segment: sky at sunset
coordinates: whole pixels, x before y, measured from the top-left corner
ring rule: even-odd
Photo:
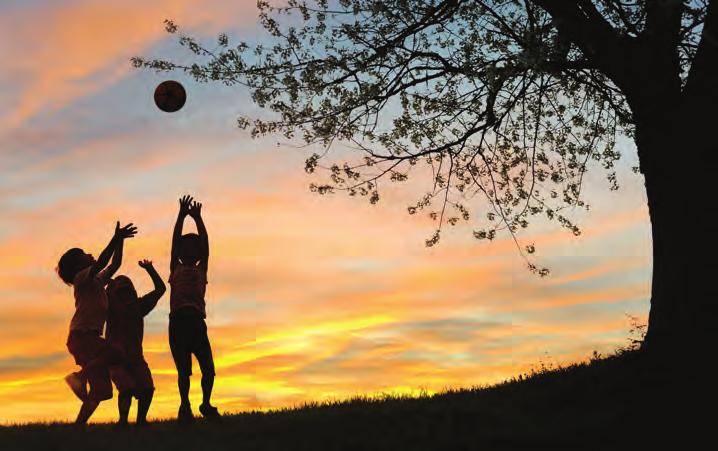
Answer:
[[[150,290],[150,279],[136,264],[141,257],[151,259],[164,279],[168,278],[170,237],[180,195],[193,194],[203,203],[211,250],[207,295],[208,325],[217,367],[215,398],[221,412],[293,406],[313,400],[341,399],[361,394],[436,392],[446,388],[499,382],[544,363],[555,364],[584,360],[595,350],[603,354],[627,343],[630,314],[646,321],[650,286],[650,232],[642,178],[629,170],[636,164],[635,147],[621,140],[620,191],[611,193],[601,172],[588,176],[586,195],[592,211],[574,213],[584,232],[579,238],[553,224],[538,223],[521,236],[525,243],[537,243],[539,265],[551,267],[551,276],[542,279],[530,274],[509,236],[502,235],[490,243],[473,239],[470,224],[447,229],[436,247],[423,246],[434,230],[430,219],[408,215],[406,206],[424,192],[401,186],[386,187],[379,205],[342,195],[320,197],[309,192],[303,161],[314,149],[299,149],[278,136],[254,140],[236,126],[236,116],[257,111],[244,88],[197,84],[182,74],[160,74],[131,68],[129,57],[140,55],[192,62],[192,55],[164,32],[163,19],[173,18],[184,31],[212,42],[220,31],[254,40],[265,39],[256,22],[255,0],[114,0],[3,0],[0,7],[0,289],[0,423],[74,419],[79,405],[62,378],[77,368],[65,345],[73,304],[72,291],[53,272],[60,254],[75,245],[98,255],[110,237],[116,220],[138,224],[139,235],[126,243],[123,272],[131,277],[141,293]],[[145,320],[145,354],[158,386],[149,418],[174,416],[179,404],[175,372],[167,340],[169,294]],[[153,88],[167,77],[181,81],[189,92],[186,106],[176,114],[161,113],[152,103]],[[92,421],[116,419],[115,400],[101,404]],[[199,405],[199,372],[195,361],[192,394],[194,409]]]

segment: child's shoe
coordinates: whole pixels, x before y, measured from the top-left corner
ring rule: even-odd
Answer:
[[[66,376],[65,379],[66,382],[73,392],[81,401],[86,402],[87,398],[86,380],[81,377],[77,371]]]
[[[186,424],[193,423],[195,419],[191,409],[191,407],[188,403],[187,405],[181,405],[178,412],[178,422]]]
[[[202,416],[208,419],[217,420],[221,418],[217,408],[209,404],[201,404],[199,408],[200,412],[201,412]]]

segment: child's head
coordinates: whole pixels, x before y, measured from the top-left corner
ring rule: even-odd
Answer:
[[[195,265],[202,257],[200,238],[198,234],[194,233],[181,235],[179,246],[179,258],[183,264]]]
[[[106,291],[108,296],[108,300],[111,306],[119,302],[123,303],[138,299],[137,292],[131,280],[126,276],[123,275],[113,278],[107,286]]]
[[[90,254],[85,253],[81,248],[72,248],[65,252],[59,260],[57,267],[57,272],[60,278],[67,284],[71,285],[73,282],[76,275],[82,270],[95,263],[94,257]]]

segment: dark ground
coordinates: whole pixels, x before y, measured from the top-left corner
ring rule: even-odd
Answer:
[[[625,351],[610,357],[564,368],[544,370],[491,387],[459,390],[420,399],[390,398],[379,400],[357,399],[341,403],[318,405],[265,413],[243,413],[224,417],[220,424],[200,422],[191,426],[180,426],[171,421],[157,422],[144,429],[117,430],[111,425],[94,425],[84,430],[65,424],[34,424],[0,428],[0,450],[121,450],[125,451],[162,450],[363,450],[554,449],[647,449],[658,443],[661,449],[718,449],[713,442],[696,443],[697,437],[718,436],[716,396],[710,366],[701,364],[712,358],[705,355],[678,359],[667,357],[649,360],[640,351]]]

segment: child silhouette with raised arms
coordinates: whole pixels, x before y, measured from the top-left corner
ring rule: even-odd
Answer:
[[[205,303],[209,249],[207,232],[201,214],[202,204],[193,200],[191,196],[185,195],[179,201],[179,211],[172,238],[170,270],[170,305],[169,338],[171,351],[178,373],[178,387],[181,399],[177,420],[190,423],[194,418],[189,400],[190,378],[192,371],[192,354],[196,356],[202,375],[201,382],[203,401],[199,408],[201,414],[205,417],[215,419],[220,418],[217,408],[211,405],[210,399],[215,377],[215,370],[211,348],[207,333]],[[184,220],[188,215],[195,221],[198,233],[182,234]]]
[[[104,288],[121,264],[124,239],[133,237],[137,230],[131,223],[123,227],[117,222],[113,237],[97,259],[79,248],[71,248],[63,254],[58,263],[57,270],[59,277],[67,284],[72,286],[75,302],[75,311],[70,324],[67,347],[77,364],[81,366],[81,370],[67,376],[65,380],[75,394],[83,403],[77,416],[76,423],[84,425],[102,400],[112,399],[112,389],[109,375],[108,366],[121,360],[121,354],[103,338],[102,334],[108,311],[108,299]],[[89,394],[86,386],[89,381]]]
[[[133,395],[138,401],[136,425],[142,426],[147,424],[146,417],[154,394],[154,385],[150,369],[144,358],[142,344],[144,332],[144,317],[153,309],[166,290],[164,283],[150,260],[142,260],[137,264],[147,271],[154,284],[154,290],[139,298],[131,279],[123,275],[114,278],[107,286],[107,292],[109,303],[106,336],[109,343],[121,350],[125,361],[123,364],[110,367],[110,375],[118,390],[119,425],[124,426],[128,425],[128,415]]]

